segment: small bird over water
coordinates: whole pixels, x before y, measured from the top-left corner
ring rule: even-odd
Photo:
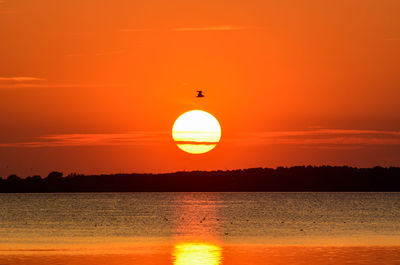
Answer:
[[[197,93],[198,93],[196,97],[200,98],[204,97],[203,92],[204,91],[199,90],[201,91],[197,91]]]

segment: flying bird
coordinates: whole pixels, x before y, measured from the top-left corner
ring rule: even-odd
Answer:
[[[200,89],[199,91],[196,92],[198,93],[196,97],[200,98],[204,97],[203,93]]]

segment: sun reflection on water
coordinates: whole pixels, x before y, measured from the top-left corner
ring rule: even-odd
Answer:
[[[221,254],[221,247],[212,244],[204,243],[181,243],[174,246],[173,257],[173,264],[176,265],[217,265],[221,264],[222,255]]]
[[[222,254],[222,246],[217,242],[221,242],[219,236],[220,232],[219,215],[216,207],[217,195],[201,194],[176,194],[177,205],[174,209],[174,217],[173,235],[175,244],[172,250],[171,257],[174,265],[220,265],[223,259]]]

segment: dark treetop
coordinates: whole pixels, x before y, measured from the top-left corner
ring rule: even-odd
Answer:
[[[156,191],[400,191],[400,168],[395,167],[385,168],[380,167],[368,168],[338,167],[324,166],[318,167],[306,166],[298,166],[289,168],[279,167],[275,169],[267,168],[255,168],[239,170],[217,171],[199,171],[158,174],[124,174],[102,175],[89,175],[71,174],[65,177],[59,172],[52,172],[45,178],[34,176],[23,179],[15,175],[11,175],[4,179],[0,179],[0,192],[4,193],[9,192],[133,192]]]

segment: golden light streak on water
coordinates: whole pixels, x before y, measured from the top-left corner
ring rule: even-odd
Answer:
[[[221,264],[222,256],[222,251],[221,247],[212,244],[204,243],[182,243],[174,246],[173,257],[173,264],[176,265],[217,265]]]

